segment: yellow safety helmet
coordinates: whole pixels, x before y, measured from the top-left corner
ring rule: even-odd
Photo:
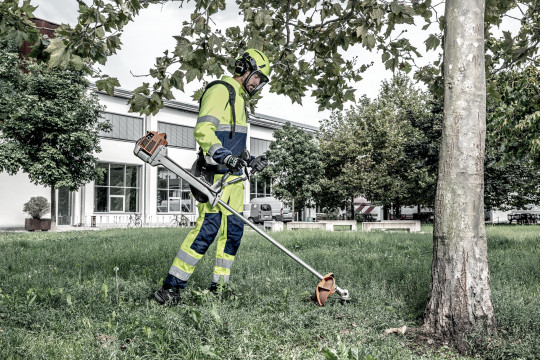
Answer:
[[[263,87],[263,86],[269,82],[270,68],[270,64],[268,59],[261,51],[254,49],[248,49],[236,60],[235,67],[235,75],[241,76],[250,71],[250,75],[244,80],[243,86],[246,91],[251,97]],[[247,85],[249,81],[254,74],[258,74],[261,79],[260,84],[250,92],[247,88]]]

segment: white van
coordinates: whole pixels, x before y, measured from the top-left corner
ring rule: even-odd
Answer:
[[[272,221],[272,209],[270,205],[268,204],[251,204],[250,212],[249,215],[248,220],[253,223],[257,224],[264,223],[264,221]]]
[[[293,220],[293,215],[291,209],[288,207],[284,206],[283,202],[273,197],[261,197],[259,198],[255,198],[250,201],[250,204],[269,204],[271,207],[272,215],[272,219],[278,221],[289,222]]]

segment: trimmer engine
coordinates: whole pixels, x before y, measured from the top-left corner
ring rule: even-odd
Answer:
[[[153,131],[149,132],[142,138],[137,142],[137,145],[142,148],[145,153],[151,156],[154,152],[160,145],[167,146],[166,134],[164,133],[159,134],[158,132]]]

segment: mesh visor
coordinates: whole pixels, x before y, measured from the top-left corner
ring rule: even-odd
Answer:
[[[253,70],[250,74],[246,79],[244,82],[244,87],[250,96],[254,96],[259,90],[261,90],[264,85],[266,85],[269,81],[268,77],[258,70]],[[260,77],[260,81],[259,85],[255,87],[252,91],[247,90],[247,85],[249,82],[251,78],[251,77],[256,74]]]

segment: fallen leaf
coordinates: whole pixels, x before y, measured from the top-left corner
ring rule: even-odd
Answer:
[[[403,326],[399,328],[390,328],[385,330],[384,334],[386,335],[394,333],[397,333],[402,335],[405,334],[406,330],[407,330],[407,326]]]

